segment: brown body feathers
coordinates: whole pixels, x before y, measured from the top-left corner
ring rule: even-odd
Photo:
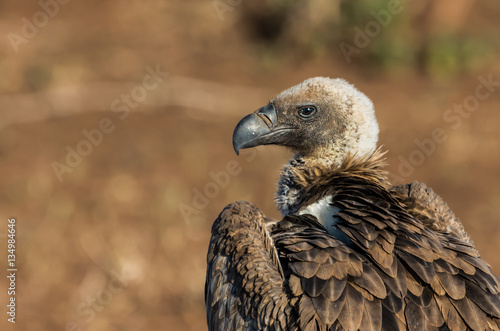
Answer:
[[[242,201],[227,205],[213,224],[207,259],[205,298],[209,330],[441,330],[500,330],[500,282],[480,256],[459,220],[439,196],[420,182],[392,187],[387,183],[382,152],[375,150],[378,128],[370,101],[345,81],[314,78],[280,94],[267,106],[244,118],[237,126],[233,139],[234,150],[268,144],[283,145],[295,151],[297,156],[283,169],[276,200],[283,217],[279,222],[268,218],[253,204]]]

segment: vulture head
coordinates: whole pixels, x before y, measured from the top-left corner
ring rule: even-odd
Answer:
[[[365,156],[375,151],[379,131],[372,103],[369,98],[343,79],[333,79],[322,77],[314,77],[307,80],[280,93],[265,106],[243,118],[236,127],[233,136],[233,147],[238,155],[240,149],[270,144],[284,146],[296,153],[298,157],[318,159],[325,163],[342,164],[348,155]]]

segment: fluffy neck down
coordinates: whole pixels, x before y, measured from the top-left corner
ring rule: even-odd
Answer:
[[[288,164],[284,166],[279,182],[275,200],[277,204],[278,209],[283,216],[296,214],[306,201],[304,196],[312,191],[316,191],[320,192],[322,187],[331,183],[334,177],[339,175],[350,176],[361,176],[364,178],[378,182],[385,186],[389,185],[386,177],[386,173],[382,168],[385,164],[384,153],[379,149],[365,157],[349,156],[343,160],[342,164],[338,165],[330,159],[326,161],[321,158],[311,158],[298,155]]]

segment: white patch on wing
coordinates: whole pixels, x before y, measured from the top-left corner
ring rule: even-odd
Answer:
[[[332,205],[332,196],[330,195],[322,198],[316,202],[305,207],[299,210],[298,215],[302,215],[309,214],[315,216],[322,225],[324,226],[328,233],[332,235],[344,243],[348,245],[352,244],[352,242],[348,236],[339,229],[336,225],[340,219],[336,216],[341,209]]]
[[[325,196],[316,202],[311,204],[306,207],[299,210],[298,214],[301,215],[309,214],[315,216],[322,225],[327,229],[329,233],[333,226],[335,226],[338,221],[338,218],[334,216],[340,211],[340,209],[331,205],[332,200],[332,196]]]

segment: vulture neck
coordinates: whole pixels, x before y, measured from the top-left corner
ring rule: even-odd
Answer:
[[[279,181],[276,196],[277,207],[283,216],[296,214],[306,201],[305,196],[309,196],[313,192],[319,194],[318,198],[335,188],[335,178],[347,176],[352,176],[379,183],[380,185],[388,187],[389,185],[386,175],[386,171],[382,169],[385,164],[384,156],[385,152],[381,152],[379,147],[375,152],[362,157],[349,155],[339,162],[338,158],[326,158],[324,154],[314,157],[297,154],[284,168]]]

